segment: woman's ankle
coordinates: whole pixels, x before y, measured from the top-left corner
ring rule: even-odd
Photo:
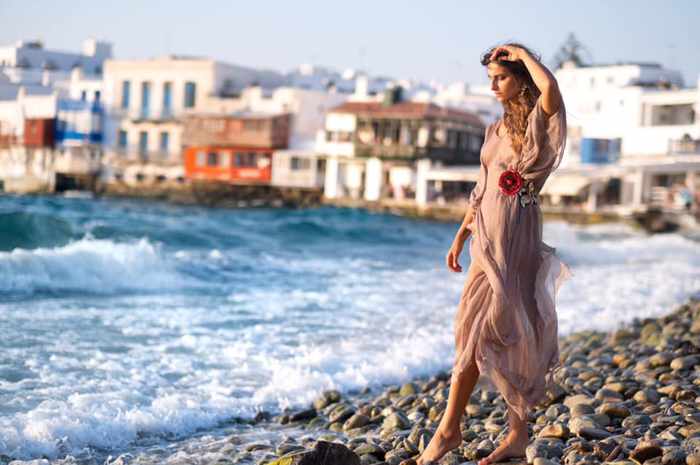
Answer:
[[[437,432],[447,439],[453,439],[457,437],[461,438],[462,435],[460,426],[458,424],[457,427],[443,427],[439,426],[436,431]]]

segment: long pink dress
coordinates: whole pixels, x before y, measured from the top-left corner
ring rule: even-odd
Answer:
[[[566,114],[563,101],[557,113],[549,116],[543,111],[541,95],[530,114],[521,156],[517,156],[512,148],[504,126],[497,131],[500,120],[487,127],[480,157],[481,163],[479,180],[467,200],[476,211],[471,227],[473,233],[469,247],[471,261],[455,318],[456,355],[453,373],[459,373],[475,362],[488,386],[497,388],[508,405],[522,419],[527,419],[527,411],[544,397],[546,388],[552,380],[552,369],[559,364],[558,329],[555,299],[562,282],[572,276],[570,268],[558,258],[554,249],[542,241],[542,214],[538,204],[521,205],[518,195],[510,196],[501,192],[498,186],[499,177],[505,169],[516,169],[526,181],[534,182],[535,192],[539,192],[549,175],[561,163],[566,139]]]

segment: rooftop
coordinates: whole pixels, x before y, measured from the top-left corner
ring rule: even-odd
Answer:
[[[230,119],[268,119],[288,115],[290,113],[280,112],[255,112],[244,110],[242,111],[238,111],[227,113],[205,113],[199,112],[195,114],[187,115],[187,118],[194,119],[209,119],[213,118]]]
[[[636,66],[640,67],[647,68],[661,69],[662,67],[659,63],[653,62],[645,62],[623,61],[619,61],[614,63],[596,63],[576,65],[575,63],[571,62],[567,62],[563,68],[594,68],[611,67],[632,66]]]
[[[480,117],[473,113],[440,106],[433,103],[421,102],[409,102],[400,102],[390,105],[385,105],[381,102],[346,102],[336,107],[329,110],[329,112],[338,113],[347,113],[359,115],[366,115],[374,117],[395,118],[409,118],[414,119],[433,118],[456,119],[463,121],[476,126],[483,127],[484,124]]]

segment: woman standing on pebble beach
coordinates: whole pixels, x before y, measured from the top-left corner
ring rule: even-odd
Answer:
[[[504,108],[504,116],[486,128],[484,142],[481,151],[479,180],[469,196],[467,211],[446,258],[447,265],[454,273],[463,271],[457,260],[467,239],[472,236],[469,249],[471,261],[455,318],[456,355],[446,410],[430,443],[419,457],[402,463],[424,465],[434,462],[462,443],[461,418],[477,380],[482,376],[487,385],[498,390],[506,401],[509,432],[498,447],[477,465],[484,465],[524,455],[529,439],[527,420],[529,409],[543,399],[554,367],[559,364],[558,329],[555,300],[560,284],[571,275],[569,268],[556,256],[555,249],[542,242],[542,216],[537,195],[548,177],[561,163],[566,139],[566,117],[564,105],[555,77],[526,46],[509,43],[491,49],[482,56],[481,64],[486,66],[493,92]]]

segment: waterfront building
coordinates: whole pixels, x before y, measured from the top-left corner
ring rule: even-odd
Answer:
[[[556,76],[567,106],[568,132],[567,149],[561,169],[554,173],[542,191],[545,202],[553,208],[577,206],[586,211],[611,211],[626,214],[654,207],[672,207],[674,195],[685,188],[696,192],[700,186],[700,123],[696,116],[700,107],[700,86],[686,88],[679,72],[666,69],[655,63],[623,63],[588,66],[577,66],[569,62],[556,71]]]
[[[183,138],[185,175],[187,179],[199,181],[217,181],[238,184],[267,184],[271,183],[272,157],[273,151],[286,148],[288,144],[291,116],[287,114],[236,113],[238,114],[190,115],[183,119],[184,125]]]
[[[388,197],[401,200],[415,198],[416,180],[416,161],[426,159],[442,165],[478,165],[480,148],[483,141],[484,126],[480,118],[472,113],[441,107],[431,103],[404,101],[401,97],[401,88],[397,87],[386,91],[382,102],[347,102],[331,110],[326,117],[325,128],[318,133],[316,150],[326,158],[324,190],[324,196],[331,199],[346,197],[374,201]]]
[[[109,119],[115,123],[105,131],[106,139],[108,172],[105,177],[105,182],[123,181],[129,184],[138,184],[143,182],[184,181],[184,169],[182,157],[183,118],[188,115],[211,111],[213,102],[230,98],[235,99],[245,87],[255,83],[264,88],[271,88],[284,84],[284,78],[281,74],[270,71],[263,71],[219,62],[211,59],[170,55],[160,58],[144,60],[108,60],[105,64],[104,78],[106,91],[105,99],[110,108]]]
[[[104,61],[112,56],[112,47],[109,43],[89,39],[84,42],[82,52],[74,52],[47,50],[39,41],[23,41],[11,46],[0,47],[0,179],[5,190],[21,192],[64,190],[79,187],[91,187],[100,169],[103,117],[101,98],[103,93],[102,68]]]
[[[540,193],[544,211],[611,213],[624,216],[646,211],[651,208],[676,208],[685,203],[675,200],[680,196],[686,196],[689,191],[697,196],[700,186],[700,124],[696,116],[700,107],[700,86],[686,89],[679,73],[652,63],[625,63],[579,67],[566,62],[555,74],[566,105],[568,129],[566,150],[561,166],[552,174]],[[417,203],[422,206],[453,201],[463,201],[478,179],[478,167],[439,167],[424,161],[418,165]],[[446,185],[468,182],[470,186],[458,195],[444,189]]]

